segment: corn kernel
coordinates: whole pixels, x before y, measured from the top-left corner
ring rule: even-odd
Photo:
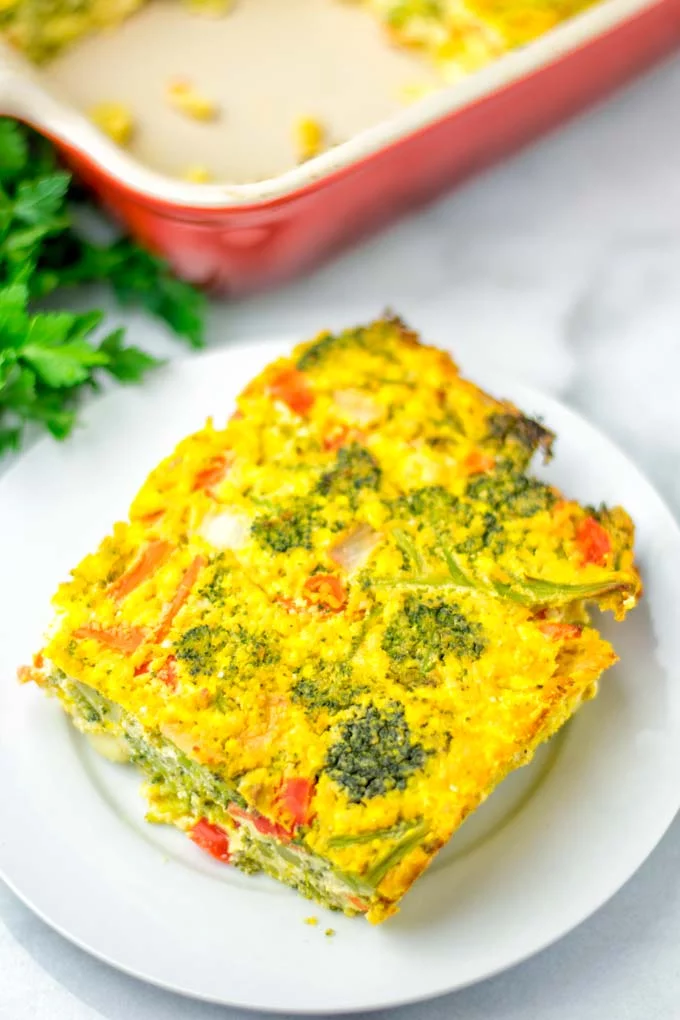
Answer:
[[[300,117],[295,125],[295,140],[298,162],[304,162],[316,156],[323,150],[325,141],[325,130],[320,121],[311,117]]]
[[[412,82],[404,85],[401,89],[399,95],[402,102],[409,105],[415,103],[439,90],[439,87],[425,82]]]
[[[167,97],[176,110],[193,119],[201,121],[210,121],[216,119],[219,113],[219,108],[217,103],[202,94],[186,79],[175,79],[167,85]]]
[[[212,175],[207,167],[199,164],[195,164],[187,167],[182,174],[182,178],[188,182],[197,184],[208,183],[212,180]]]
[[[101,102],[92,108],[89,115],[92,122],[116,143],[121,146],[125,146],[130,142],[135,126],[131,111],[124,104],[116,102]]]

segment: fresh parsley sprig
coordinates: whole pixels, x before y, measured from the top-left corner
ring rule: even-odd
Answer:
[[[60,168],[50,143],[14,120],[0,118],[0,455],[18,447],[29,423],[47,429],[55,438],[64,439],[75,425],[80,397],[85,390],[95,388],[107,374],[124,383],[137,382],[160,361],[138,347],[124,344],[124,330],[118,329],[102,337],[99,330],[105,317],[103,312],[40,311],[39,302],[63,287],[108,282],[121,306],[138,305],[166,322],[177,335],[196,348],[203,345],[204,297],[190,285],[175,279],[166,263],[125,237],[106,245],[93,244],[74,225],[74,207],[84,201],[68,173]]]

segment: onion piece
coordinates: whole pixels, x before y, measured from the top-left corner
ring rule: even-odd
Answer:
[[[382,536],[369,525],[362,522],[346,534],[329,549],[329,557],[349,574],[365,565],[375,547],[380,543]]]
[[[244,546],[250,533],[251,521],[246,515],[232,510],[226,510],[219,513],[206,515],[201,525],[200,532],[203,538],[213,546],[220,549],[239,550]]]
[[[362,390],[354,388],[347,388],[333,392],[334,408],[340,418],[347,422],[361,426],[368,426],[382,417],[382,407],[374,398]]]

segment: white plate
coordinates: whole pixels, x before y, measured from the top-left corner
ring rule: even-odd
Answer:
[[[407,897],[400,914],[380,928],[325,912],[265,878],[249,878],[209,860],[177,831],[145,824],[135,771],[99,760],[71,729],[55,702],[14,682],[14,668],[38,647],[55,585],[125,509],[150,467],[211,413],[219,424],[231,411],[234,394],[284,343],[232,348],[168,367],[142,388],[114,391],[88,408],[85,428],[64,446],[45,441],[21,459],[0,484],[0,616],[4,631],[0,648],[0,871],[16,893],[50,924],[80,946],[124,971],[178,992],[226,1004],[287,1012],[333,1012],[386,1007],[451,991],[505,969],[562,936],[606,901],[642,863],[670,824],[680,801],[680,630],[676,608],[680,560],[680,535],[669,512],[642,476],[611,443],[571,411],[521,385],[488,377],[481,382],[545,420],[559,435],[556,458],[545,474],[569,493],[589,502],[622,501],[637,520],[647,598],[622,626],[602,620],[623,661],[603,679],[601,693],[528,767],[511,777],[461,831]],[[310,913],[320,917],[316,929],[302,923]],[[329,925],[338,932],[333,939],[323,935]]]

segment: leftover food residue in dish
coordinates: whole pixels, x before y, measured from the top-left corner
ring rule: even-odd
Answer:
[[[510,51],[528,43],[591,4],[593,0],[415,0],[362,0],[354,5],[367,11],[367,21],[377,24],[384,33],[386,46],[418,55],[432,73],[432,80],[401,82],[394,103],[413,103],[444,85],[464,78]],[[8,0],[0,5],[0,35],[35,62],[43,64],[82,37],[123,22],[145,4],[141,0]],[[173,108],[189,118],[207,122],[217,121],[221,114],[230,115],[226,105],[205,94],[199,84],[182,78],[182,66],[186,51],[181,33],[174,44],[177,51],[176,81],[157,83],[155,87]],[[290,120],[294,157],[299,163],[315,157],[330,144],[323,108],[320,117],[312,116],[304,106]],[[123,99],[130,107],[129,92],[124,96],[113,93],[101,97],[109,112],[93,111],[93,121],[115,141],[123,145],[129,143],[132,127],[123,123],[118,112]],[[245,6],[256,6],[260,0],[191,0],[183,5],[195,15],[225,15],[225,24],[240,14]],[[253,61],[265,70],[265,39],[253,51]],[[288,86],[279,69],[272,81],[272,89],[285,91]],[[199,150],[193,156],[201,165],[207,161]],[[145,130],[154,131],[154,121],[146,117]],[[310,4],[309,16],[313,21],[320,13]],[[131,108],[128,118],[141,122],[137,111]],[[348,84],[346,79],[335,83],[335,89],[342,90]],[[267,25],[268,12],[263,8],[260,24]],[[234,95],[233,103],[239,105],[242,97]],[[298,10],[297,18],[307,17],[303,10]],[[259,118],[255,114],[253,130],[257,129]],[[341,4],[343,0],[329,0],[330,5]],[[208,166],[212,178],[216,168]],[[253,34],[253,43],[262,35]],[[110,88],[117,88],[115,77]],[[321,91],[328,95],[328,84]]]

